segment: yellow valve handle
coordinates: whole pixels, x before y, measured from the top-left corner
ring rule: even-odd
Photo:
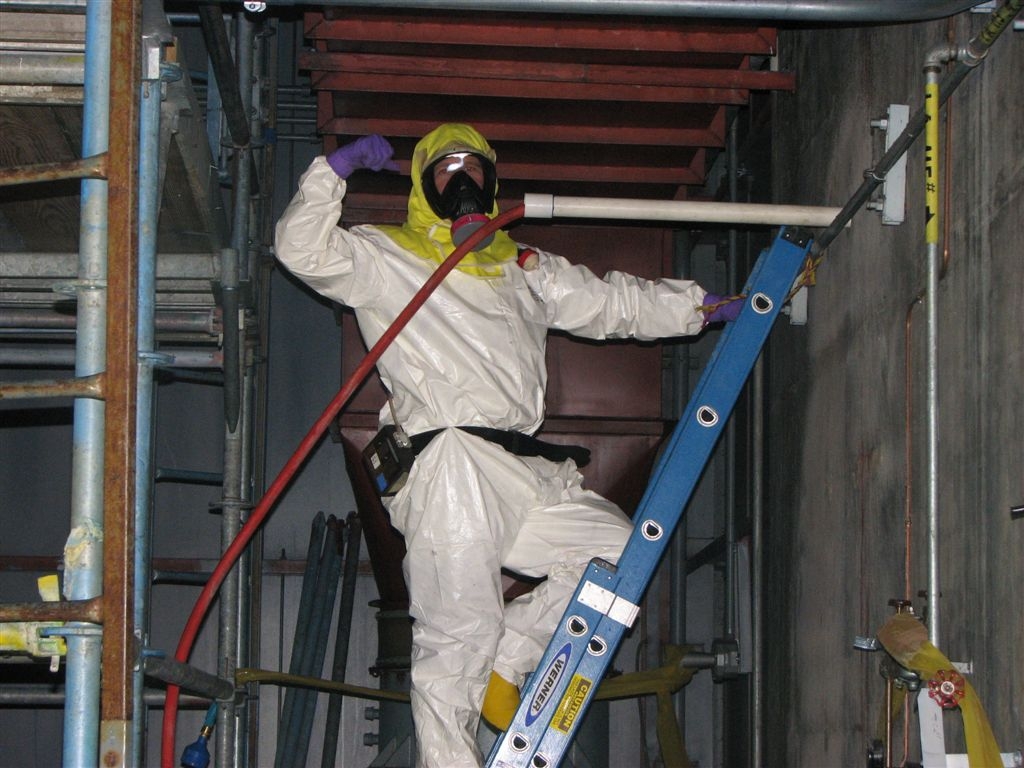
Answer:
[[[903,666],[914,671],[926,682],[935,677],[940,670],[951,670],[953,666],[949,659],[928,640],[926,627],[914,616],[907,613],[894,614],[877,634],[878,639],[894,659]],[[995,768],[1003,765],[1000,752],[986,714],[977,694],[969,682],[964,679],[964,696],[959,703],[964,725],[964,734],[967,745],[968,761],[971,768]]]

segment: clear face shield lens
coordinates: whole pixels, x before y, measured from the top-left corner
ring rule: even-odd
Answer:
[[[458,171],[466,168],[466,164],[467,159],[473,157],[470,153],[466,152],[445,156],[439,161],[435,167],[435,174],[439,171],[443,171],[449,174],[453,174]],[[475,166],[479,169],[480,165],[479,160],[476,160]]]
[[[445,185],[445,180],[449,179],[457,173],[462,172],[474,179],[478,186],[484,187],[487,175],[481,157],[468,152],[461,152],[445,156],[441,158],[433,164],[433,178],[435,188],[439,189]]]

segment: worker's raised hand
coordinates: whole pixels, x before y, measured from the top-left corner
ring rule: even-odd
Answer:
[[[730,297],[707,293],[701,308],[706,314],[704,324],[719,322],[731,322],[736,320],[744,304],[744,298],[736,296]]]
[[[393,160],[394,151],[389,142],[380,135],[370,134],[359,138],[352,142],[336,149],[327,157],[327,161],[338,176],[344,179],[349,177],[355,171],[361,169],[368,169],[376,171],[385,170],[398,171],[398,164]]]

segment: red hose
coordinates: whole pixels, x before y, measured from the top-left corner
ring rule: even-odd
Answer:
[[[280,495],[344,405],[370,372],[386,349],[430,295],[472,247],[489,234],[524,215],[524,205],[520,204],[494,218],[453,251],[430,276],[365,357],[313,425],[270,486],[235,538],[224,552],[197,600],[185,625],[175,653],[175,659],[183,663],[187,662],[203,621],[221,584],[256,532],[268,516]],[[161,768],[175,768],[176,723],[180,690],[178,686],[168,684],[162,726]]]

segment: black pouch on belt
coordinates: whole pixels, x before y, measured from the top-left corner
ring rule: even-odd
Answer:
[[[415,455],[410,439],[405,433],[400,431],[393,425],[385,425],[363,450],[363,461],[380,496],[391,496],[396,494],[404,485],[412,467]]]
[[[556,462],[572,459],[579,468],[585,466],[590,461],[590,450],[582,446],[554,444],[519,432],[474,426],[459,427],[459,429],[499,445],[511,453],[521,456],[538,456]],[[414,435],[410,438],[413,455],[418,455],[441,430],[439,429]]]

